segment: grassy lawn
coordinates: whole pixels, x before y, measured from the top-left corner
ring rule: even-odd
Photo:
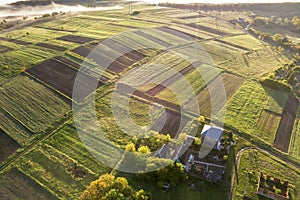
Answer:
[[[300,184],[300,170],[280,161],[272,156],[268,155],[252,150],[244,153],[241,159],[240,165],[238,173],[238,182],[234,196],[234,200],[244,199],[247,197],[254,200],[262,199],[266,199],[259,196],[256,193],[258,177],[259,173],[261,172],[266,175],[274,176],[280,179],[289,181],[290,195],[290,199],[299,199],[300,191],[299,192]]]
[[[20,75],[14,78],[7,82],[3,86],[2,93],[3,95],[0,101],[1,108],[7,112],[13,117],[34,132],[34,133],[43,131],[70,110],[70,105],[64,101],[56,94],[35,81],[25,76]]]

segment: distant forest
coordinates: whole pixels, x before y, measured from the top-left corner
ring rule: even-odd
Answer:
[[[267,17],[274,16],[279,16],[283,17],[292,16],[300,16],[300,3],[271,3],[243,4],[178,4],[166,3],[162,3],[158,5],[177,8],[184,9],[194,10],[213,11],[237,11],[239,12],[244,11],[248,11],[253,12],[256,14]]]

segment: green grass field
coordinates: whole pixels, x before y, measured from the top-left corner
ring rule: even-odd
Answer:
[[[60,118],[64,116],[70,109],[70,105],[64,101],[56,94],[48,89],[44,86],[29,78],[25,76],[20,75],[12,79],[8,82],[3,85],[2,91],[3,96],[0,100],[0,104],[2,109],[4,110],[17,120],[34,132],[34,133],[43,131],[44,130]]]
[[[262,139],[268,142],[274,140],[275,132],[273,128],[273,134],[266,134],[267,139],[265,138],[261,138],[261,129],[256,125],[260,117],[263,110],[267,105],[270,97],[268,95],[265,89],[259,84],[255,82],[251,82],[246,82],[230,100],[227,104],[218,114],[219,117],[225,115],[226,111],[226,117],[225,124],[236,129],[257,137],[257,139]]]
[[[254,200],[265,199],[261,197],[256,194],[257,186],[258,176],[260,172],[264,173],[266,175],[274,176],[280,179],[289,181],[290,195],[290,199],[299,199],[300,191],[299,192],[300,182],[300,170],[279,160],[270,155],[266,155],[262,153],[250,150],[244,153],[241,158],[240,165],[238,172],[238,179],[239,181],[236,188],[235,194],[233,199],[237,200],[241,200],[247,197]],[[250,175],[247,173],[251,172],[254,174]]]
[[[289,60],[276,50],[270,47],[265,47],[250,53],[245,53],[241,50],[215,41],[211,41],[207,42],[203,42],[201,43],[204,48],[210,55],[215,63],[222,69],[227,70],[233,73],[242,75],[248,78],[253,78],[258,79],[264,76],[270,72],[275,70],[284,63],[285,63]]]
[[[260,41],[249,35],[238,35],[240,36],[228,37],[222,38],[223,41],[229,42],[237,45],[242,46],[251,50],[256,50],[264,48],[264,45]]]

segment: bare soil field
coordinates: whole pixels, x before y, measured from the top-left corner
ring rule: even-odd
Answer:
[[[66,35],[68,36],[64,36],[59,38],[56,38],[60,40],[67,41],[76,43],[83,44],[88,43],[93,41],[96,39],[79,36],[71,35]]]
[[[93,61],[95,61],[98,65],[102,66],[102,63],[111,63],[108,67],[107,69],[114,73],[118,74],[125,70],[126,68],[139,61],[147,57],[143,54],[135,50],[133,50],[121,56],[115,60],[111,60],[113,59],[111,58],[114,54],[114,49],[112,49],[108,47],[102,48],[100,46],[98,50],[97,44],[90,44],[86,46],[82,46],[75,49],[72,51],[74,52],[81,56],[86,57],[93,51]],[[101,50],[101,53],[97,51]]]
[[[28,73],[61,92],[70,98],[72,98],[73,87],[74,85],[75,79],[78,73],[80,73],[76,69],[69,67],[62,63],[58,61],[52,59],[44,62],[26,71],[29,72]],[[92,92],[93,90],[90,86],[93,82],[97,80],[92,77],[82,73],[81,80],[80,79],[81,84],[78,85],[78,89],[82,92],[74,101],[80,102]],[[101,85],[105,84],[99,81],[97,87],[103,86]]]
[[[60,51],[66,51],[67,49],[67,48],[60,46],[53,45],[45,43],[37,43],[36,46],[38,46],[46,48],[55,50]]]
[[[12,154],[19,148],[20,148],[20,145],[9,136],[1,129],[0,130],[0,163]]]
[[[244,82],[245,80],[241,77],[237,76],[227,73],[223,73],[221,74],[221,78],[220,80],[220,75],[212,81],[209,83],[209,87],[207,85],[203,90],[201,90],[197,96],[197,98],[201,115],[208,116],[208,117],[216,115],[219,110],[224,107],[226,102],[223,102],[223,98],[218,98],[219,94],[219,88],[223,83],[226,94],[226,101],[228,101],[240,87]],[[217,107],[215,108],[214,108],[216,113],[212,113],[211,109],[212,103],[212,99],[216,100],[218,101],[213,104]],[[196,105],[193,105],[187,102],[186,107],[188,110],[192,111],[192,108]],[[210,88],[211,91],[209,91],[209,88]]]
[[[188,121],[188,118],[181,116],[181,114],[171,110],[166,109],[165,115],[166,113],[166,119],[165,124],[161,124],[164,122],[163,117],[165,116],[163,116],[156,121],[151,128],[152,130],[157,131],[163,134],[170,134],[171,137],[175,137],[177,133],[181,133],[181,132],[185,125]],[[181,117],[183,118],[181,120]]]
[[[287,153],[289,149],[289,146],[294,124],[297,114],[299,103],[298,99],[292,96],[290,96],[286,105],[283,111],[281,120],[278,128],[273,146],[278,149],[282,151]]]
[[[32,43],[19,40],[15,39],[6,38],[4,37],[0,37],[0,41],[1,40],[14,43],[16,44],[25,45],[31,45]]]
[[[108,78],[101,74],[101,75],[98,73],[89,69],[85,68],[80,68],[82,67],[81,65],[70,60],[63,57],[57,57],[55,58],[54,59],[66,65],[70,66],[74,68],[79,69],[83,72],[87,74],[92,77],[97,78],[101,77],[100,78],[100,81],[105,82],[106,82],[110,79]]]

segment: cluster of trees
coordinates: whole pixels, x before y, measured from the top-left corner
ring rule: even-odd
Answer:
[[[145,146],[147,146],[151,152],[159,149],[163,144],[166,144],[171,141],[172,138],[171,138],[170,134],[164,135],[165,134],[161,134],[155,131],[151,131],[143,133],[139,136],[135,137],[132,138],[132,145],[134,145],[136,150],[139,151],[139,148]]]
[[[278,18],[274,16],[269,18],[259,17],[254,18],[250,23],[252,26],[259,27],[268,27],[266,28],[278,27],[291,29],[296,31],[300,31],[300,20],[298,16],[295,16],[291,18],[287,17],[284,18],[280,17],[278,17]]]
[[[102,175],[96,180],[90,183],[90,184],[83,192],[80,197],[81,200],[136,200],[145,200],[150,199],[150,195],[142,189],[138,190],[136,190],[130,185],[129,184],[126,178],[122,177],[116,177],[110,174],[105,174],[103,175]]]
[[[299,82],[298,77],[300,73],[300,67],[296,65],[296,61],[291,61],[293,62],[288,63],[283,66],[279,68],[274,72],[269,74],[268,77],[261,79],[261,83],[267,86],[275,89],[282,90],[288,92],[293,92],[298,96],[300,96],[300,90],[299,92],[300,87],[300,83]]]
[[[278,16],[285,16],[296,15],[300,12],[298,12],[300,9],[300,4],[292,3],[276,4],[275,2],[274,4],[270,3],[266,3],[248,4],[249,3],[241,4],[180,4],[164,3],[159,4],[159,5],[178,8],[183,9],[187,9],[197,11],[199,10],[204,11],[230,11],[247,12],[262,13],[266,15],[270,13],[275,14]]]
[[[137,179],[145,181],[155,183],[158,188],[163,188],[165,183],[169,183],[171,187],[175,187],[186,181],[189,177],[184,173],[184,169],[182,165],[182,164],[175,162],[171,162],[168,166],[159,169],[155,171],[137,175]]]

